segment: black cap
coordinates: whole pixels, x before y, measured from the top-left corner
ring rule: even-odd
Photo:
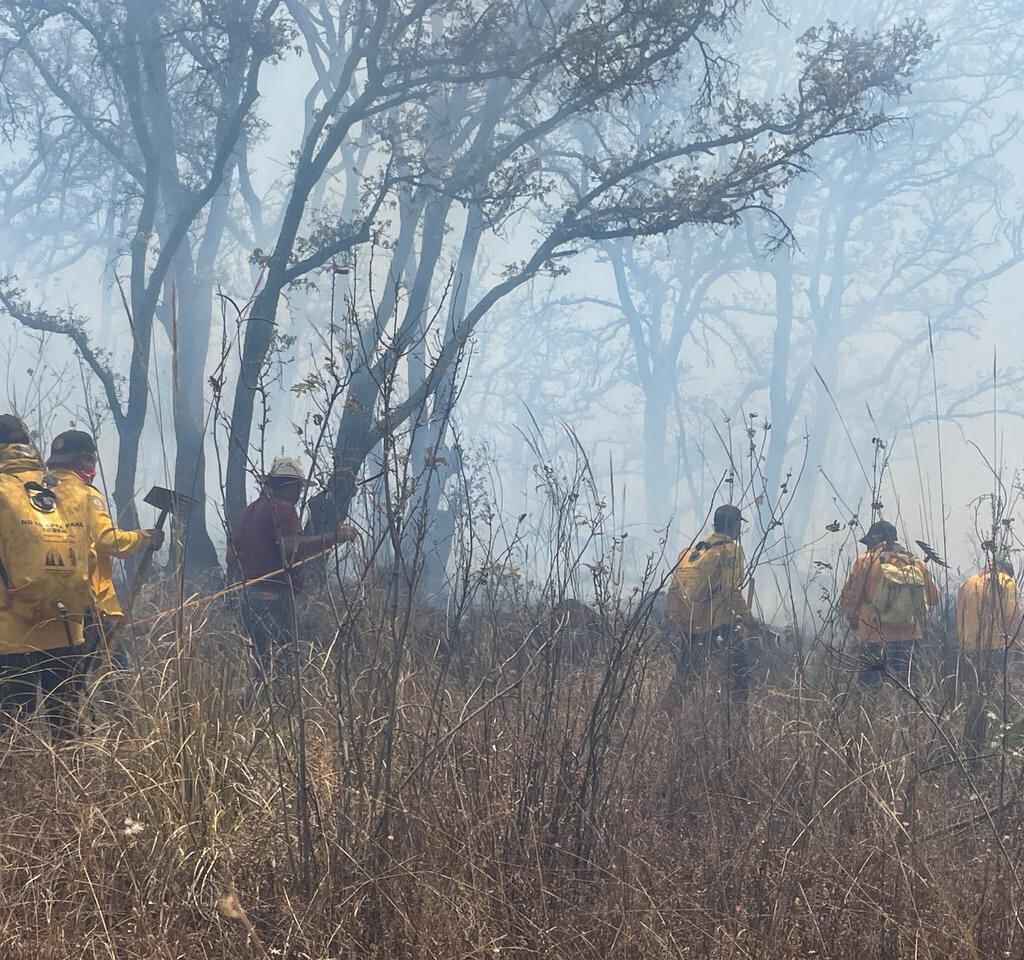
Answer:
[[[879,520],[872,523],[866,534],[859,542],[868,546],[878,542],[888,542],[895,541],[898,535],[896,527],[893,524],[886,521]]]
[[[17,444],[31,444],[31,436],[28,428],[24,422],[16,416],[10,414],[0,415],[0,445]]]
[[[714,513],[713,524],[716,531],[738,527],[742,521],[742,514],[737,506],[729,504],[725,504],[718,507]]]
[[[97,455],[97,449],[94,439],[87,433],[77,430],[68,430],[55,437],[51,445],[49,464],[60,464],[75,463],[84,460],[95,462]]]

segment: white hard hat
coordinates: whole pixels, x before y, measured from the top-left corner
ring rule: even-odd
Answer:
[[[267,478],[280,478],[295,479],[307,482],[306,474],[300,463],[296,458],[285,456],[278,456],[273,461],[267,474]]]

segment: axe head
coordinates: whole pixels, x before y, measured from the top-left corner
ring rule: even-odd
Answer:
[[[149,504],[158,510],[181,516],[187,515],[197,502],[195,498],[163,487],[154,486],[143,499],[145,503]]]

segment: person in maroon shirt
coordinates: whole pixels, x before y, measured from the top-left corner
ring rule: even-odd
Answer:
[[[246,507],[231,529],[228,553],[229,568],[243,581],[242,618],[253,651],[254,681],[263,682],[272,674],[276,652],[290,643],[293,634],[295,596],[302,590],[302,561],[337,544],[354,540],[357,534],[353,527],[343,523],[334,531],[320,535],[303,535],[297,507],[307,480],[301,466],[293,457],[277,457],[265,477],[261,495]]]

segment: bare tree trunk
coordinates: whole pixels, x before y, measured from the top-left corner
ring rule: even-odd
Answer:
[[[814,392],[813,415],[810,426],[807,459],[809,477],[806,485],[802,486],[800,496],[795,499],[793,508],[787,516],[787,535],[796,543],[804,542],[807,529],[813,514],[816,491],[819,486],[820,468],[825,468],[831,434],[835,421],[835,413],[832,401],[824,385],[819,382]],[[834,393],[839,369],[838,354],[838,344],[830,357],[822,357],[823,363],[817,367],[829,389]]]
[[[769,417],[771,428],[764,471],[765,495],[759,505],[763,526],[767,525],[776,506],[789,446],[793,421],[802,395],[802,388],[795,386],[791,396],[789,382],[789,367],[792,345],[794,303],[793,298],[793,269],[791,251],[784,249],[778,253],[773,273],[776,296],[776,324],[772,342],[772,353],[769,389]]]
[[[331,148],[325,146],[315,157],[303,156],[297,166],[294,185],[280,225],[274,249],[267,262],[267,273],[263,287],[255,299],[245,325],[241,362],[231,413],[225,484],[225,510],[229,525],[240,514],[247,501],[247,479],[250,463],[250,448],[257,391],[276,328],[277,315],[283,290],[297,277],[289,272],[290,263],[309,198],[321,175]],[[330,140],[342,140],[357,120],[352,117],[343,123],[340,119],[332,131]]]
[[[413,496],[405,526],[403,553],[411,557],[417,550],[421,557],[420,581],[423,593],[436,598],[445,592],[447,565],[455,532],[455,517],[450,505],[446,508],[443,504],[447,482],[461,470],[461,456],[459,450],[448,443],[448,432],[458,389],[458,367],[454,364],[446,373],[433,399],[428,417],[422,416],[413,435],[412,461],[420,472],[417,479],[419,485]],[[481,209],[474,203],[469,208],[458,260],[452,280],[451,298],[445,332],[445,339],[452,337],[464,317],[469,289],[485,223]]]
[[[379,393],[379,385],[371,368],[372,360],[380,333],[390,323],[398,304],[399,283],[411,255],[424,198],[421,194],[413,197],[404,209],[389,268],[389,272],[374,321],[361,330],[355,364],[335,444],[333,474],[323,493],[322,504],[312,528],[317,532],[330,528],[347,517],[357,489],[358,475],[364,461],[380,440],[372,435],[375,409]]]
[[[180,557],[186,578],[204,578],[219,567],[219,559],[207,526],[206,466],[205,449],[206,431],[206,369],[212,324],[213,300],[213,270],[225,226],[230,193],[224,188],[213,201],[193,270],[188,242],[183,243],[176,265],[175,279],[178,285],[178,312],[174,334],[175,350],[175,489],[193,498],[197,504],[187,517],[176,517],[176,529],[183,530],[187,520],[187,534],[182,536]]]
[[[225,486],[225,511],[229,523],[233,522],[243,510],[247,501],[247,483],[250,455],[250,443],[255,407],[255,399],[264,364],[274,336],[276,317],[283,285],[283,268],[277,263],[272,263],[264,286],[254,301],[245,328],[241,361],[231,414]]]
[[[136,320],[133,329],[134,346],[129,373],[129,389],[124,418],[118,436],[118,458],[113,497],[120,526],[130,529],[138,527],[138,515],[135,502],[135,486],[140,445],[148,408],[148,372],[154,312],[142,310]]]
[[[117,209],[117,197],[121,184],[120,176],[115,176],[112,180],[103,231],[106,241],[101,276],[99,319],[99,344],[105,349],[109,349],[111,344],[111,325],[113,298],[113,290],[115,282],[115,263],[119,248]]]
[[[839,332],[842,318],[843,290],[846,274],[846,263],[843,248],[849,226],[849,218],[842,218],[836,228],[837,239],[828,293],[821,301],[815,299],[812,314],[815,330],[815,339],[812,354],[812,365],[817,383],[814,394],[813,413],[809,434],[807,464],[810,469],[809,482],[795,502],[787,524],[787,533],[796,542],[803,542],[807,527],[813,514],[814,496],[825,461],[835,417],[834,397],[838,395],[841,341]]]
[[[670,465],[666,457],[669,420],[672,407],[673,391],[676,367],[665,358],[654,358],[643,396],[643,421],[644,477],[647,520],[654,528],[662,527],[670,521],[673,510],[673,499],[674,479],[678,471],[675,464]]]

